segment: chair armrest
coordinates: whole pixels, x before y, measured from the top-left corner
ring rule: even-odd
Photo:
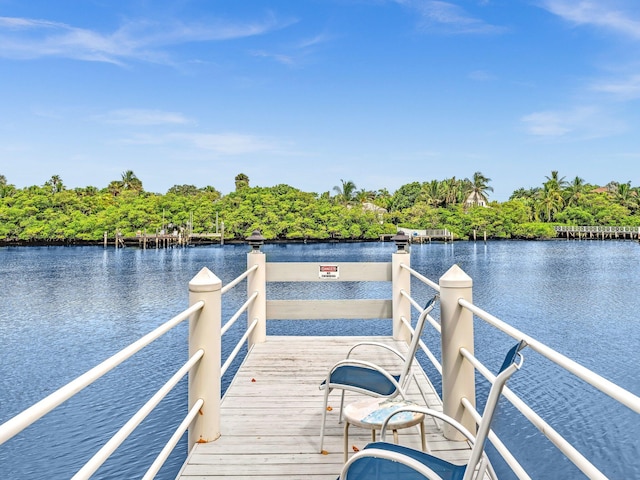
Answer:
[[[364,342],[360,342],[353,345],[350,349],[348,353],[346,359],[350,358],[351,353],[357,348],[363,346],[369,346],[380,347],[385,349],[391,352],[400,358],[404,363],[405,358],[399,351],[392,347],[388,345],[382,343],[376,342],[370,342],[366,341]]]
[[[414,459],[405,455],[395,452],[373,448],[369,448],[360,451],[354,455],[349,460],[344,466],[340,475],[339,480],[349,480],[349,469],[353,463],[364,457],[373,457],[400,463],[416,471],[430,480],[443,480],[441,476],[425,465]]]
[[[372,362],[354,359],[345,359],[334,364],[330,369],[326,377],[325,382],[320,385],[319,389],[330,388],[334,388],[331,381],[330,381],[332,373],[338,368],[342,366],[355,366],[368,368],[377,371],[390,381],[394,386],[396,390],[404,400],[405,396],[403,390],[398,382],[388,371]],[[338,384],[343,388],[344,388],[344,384]],[[354,391],[361,391],[361,389],[354,389]]]

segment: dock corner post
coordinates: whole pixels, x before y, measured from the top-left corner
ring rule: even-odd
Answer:
[[[443,412],[460,422],[472,433],[476,431],[476,424],[470,413],[466,411],[461,401],[464,397],[475,406],[475,374],[474,367],[459,353],[462,347],[474,354],[473,314],[459,305],[459,298],[472,302],[472,280],[458,265],[454,265],[439,279],[440,291],[441,316],[442,368],[442,390]],[[461,440],[465,439],[456,430],[445,424],[444,433],[446,437],[452,440]]]
[[[252,247],[251,251],[247,254],[247,269],[257,266],[258,268],[247,277],[247,296],[249,297],[257,291],[257,297],[250,305],[247,310],[247,315],[248,327],[256,319],[258,323],[248,338],[248,347],[250,348],[257,343],[264,343],[266,340],[266,256],[260,249],[264,243],[265,238],[261,234],[260,230],[254,230],[251,236],[247,237],[247,242]]]
[[[204,401],[200,414],[196,416],[188,431],[188,452],[197,443],[204,443],[215,440],[220,436],[221,363],[221,281],[218,277],[205,267],[189,282],[189,304],[192,305],[202,300],[206,303],[203,308],[189,319],[189,358],[201,349],[205,352],[199,363],[190,371],[188,383],[188,400],[190,409],[199,398]]]
[[[409,330],[402,324],[402,318],[411,319],[411,304],[407,297],[402,295],[403,291],[410,295],[411,273],[400,265],[410,266],[409,237],[402,232],[400,232],[391,239],[396,243],[397,251],[392,254],[392,301],[393,323],[393,338],[397,340],[403,340],[409,343],[411,336]]]

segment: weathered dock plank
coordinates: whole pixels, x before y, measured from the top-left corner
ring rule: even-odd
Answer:
[[[265,343],[256,345],[243,363],[222,401],[221,412],[221,437],[213,443],[195,445],[177,478],[182,480],[272,478],[316,480],[336,478],[343,465],[343,425],[338,423],[340,392],[334,392],[329,399],[334,410],[328,412],[324,455],[319,452],[319,435],[323,393],[318,386],[332,364],[344,358],[350,346],[359,341],[379,341],[392,345],[400,351],[406,351],[406,344],[387,337],[276,337],[270,336]],[[429,449],[448,460],[464,460],[470,449],[465,442],[450,442],[443,438],[439,425],[432,418],[425,421]],[[417,403],[441,410],[441,402],[421,368],[414,367],[415,380],[409,388],[409,398]],[[364,347],[358,357],[374,361],[395,371],[397,362],[392,354]],[[349,447],[353,450],[362,448],[371,438],[369,431],[352,425],[349,432]],[[400,444],[420,448],[418,427],[400,430]],[[347,393],[345,403],[362,399],[361,395]]]

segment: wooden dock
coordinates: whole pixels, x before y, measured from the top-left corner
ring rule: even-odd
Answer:
[[[574,239],[598,239],[602,240],[609,239],[628,239],[640,241],[640,226],[555,226],[556,235],[561,238]]]
[[[120,248],[131,247],[137,247],[142,249],[153,248],[157,249],[162,248],[182,247],[192,245],[215,244],[224,244],[223,234],[219,233],[187,234],[183,233],[159,234],[160,233],[153,234],[141,233],[131,237],[127,237],[120,234],[116,234],[113,240],[109,240],[107,232],[104,233],[103,240],[104,248],[107,248],[110,243],[114,245],[116,249]]]
[[[335,390],[329,397],[332,410],[328,412],[325,445],[326,454],[319,453],[319,437],[323,398],[319,385],[332,364],[344,358],[350,346],[359,341],[377,341],[389,344],[401,351],[406,351],[407,345],[387,337],[302,337],[268,336],[267,341],[254,347],[243,363],[222,400],[221,411],[221,437],[213,442],[195,445],[177,478],[181,480],[198,480],[222,478],[245,479],[268,478],[318,480],[323,479],[336,479],[343,465],[343,425],[338,423],[340,392]],[[470,451],[466,442],[451,442],[444,438],[438,424],[432,419],[426,419],[425,424],[428,447],[432,453],[452,461],[463,461]],[[419,404],[442,411],[441,401],[422,369],[415,363],[413,368],[416,379],[409,387],[408,398]],[[395,372],[397,363],[390,354],[364,347],[361,354],[355,358],[367,358]],[[349,450],[362,449],[370,440],[370,431],[352,425],[349,432]],[[399,431],[401,444],[421,448],[418,426]],[[344,404],[367,397],[347,392]]]

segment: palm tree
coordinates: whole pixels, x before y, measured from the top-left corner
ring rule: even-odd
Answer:
[[[541,188],[537,187],[528,189],[520,188],[514,191],[510,197],[508,201],[518,201],[524,205],[525,205],[528,210],[528,217],[529,221],[538,221],[538,213],[536,209],[536,201],[538,197],[540,189]]]
[[[558,171],[552,171],[550,177],[546,176],[547,181],[543,183],[543,188],[538,193],[538,210],[545,213],[547,222],[551,222],[555,213],[557,213],[564,205],[563,189],[569,184],[564,177],[559,177]]]
[[[538,210],[546,214],[546,221],[551,222],[555,214],[562,208],[564,201],[560,189],[556,188],[554,182],[547,182],[543,187],[543,189],[538,192]]]
[[[634,206],[633,190],[631,188],[631,183],[630,181],[626,183],[619,184],[616,194],[616,198],[621,205],[628,208],[633,208]]]
[[[552,188],[557,190],[561,190],[565,188],[568,184],[564,177],[559,177],[558,171],[552,171],[550,176],[544,176],[548,180],[543,185],[548,185]]]
[[[464,197],[465,181],[457,180],[455,176],[451,178],[444,180],[440,183],[440,188],[443,202],[445,205],[450,205],[460,203],[464,201]]]
[[[375,192],[374,199],[374,203],[379,206],[389,210],[390,204],[391,204],[392,196],[386,188],[381,188]]]
[[[64,186],[61,177],[58,175],[53,175],[46,183],[45,181],[45,186],[49,187],[51,188],[51,192],[54,193],[60,192],[64,190]]]
[[[354,200],[360,203],[370,202],[374,200],[376,196],[376,192],[371,191],[369,190],[361,189],[357,191],[356,191],[354,195]]]
[[[420,193],[419,198],[421,201],[425,201],[429,206],[437,207],[443,204],[444,202],[443,188],[441,182],[435,179],[431,181],[423,183]]]
[[[121,183],[122,189],[127,190],[142,191],[143,189],[142,183],[135,174],[132,170],[128,170],[123,172],[121,178]]]
[[[77,196],[92,196],[97,195],[99,191],[97,187],[93,186],[88,186],[86,187],[78,187],[73,190],[79,195]]]
[[[354,199],[354,195],[357,187],[353,181],[347,181],[340,179],[341,185],[332,187],[335,193],[336,191],[336,198],[340,200],[345,204],[351,203]]]
[[[584,180],[577,175],[570,184],[566,187],[564,191],[565,203],[568,206],[577,205],[586,191],[586,185]]]
[[[249,178],[246,174],[242,173],[239,173],[235,178],[235,188],[236,192],[249,187]]]
[[[110,182],[110,183],[107,187],[107,191],[112,195],[115,197],[119,195],[122,191],[123,190],[123,186],[122,181],[118,180],[114,180]]]
[[[15,189],[14,185],[8,184],[7,180],[5,176],[0,174],[0,198],[2,198],[10,196],[11,194]]]
[[[493,192],[494,188],[487,184],[492,180],[485,176],[480,172],[475,172],[473,176],[473,180],[470,181],[468,194],[466,202],[468,204],[475,205],[488,204],[488,192]]]

